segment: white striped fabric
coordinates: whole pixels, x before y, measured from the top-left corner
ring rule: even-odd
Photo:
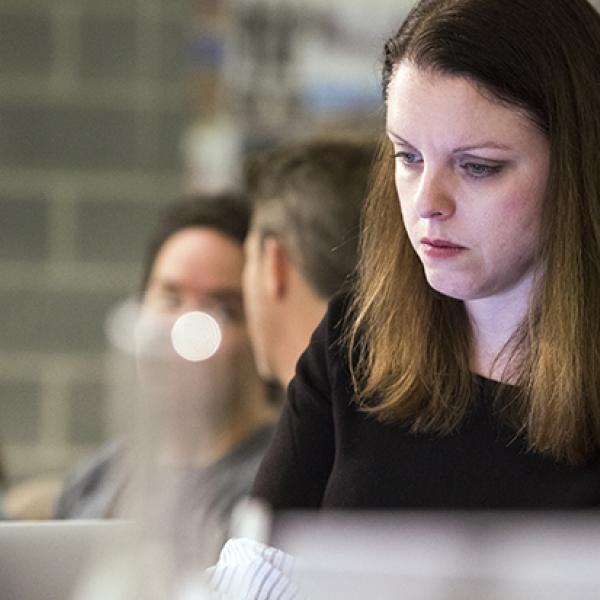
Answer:
[[[222,549],[217,564],[207,570],[208,587],[215,595],[215,600],[303,600],[298,587],[292,580],[293,570],[293,557],[273,547],[245,538],[236,538],[228,541]]]

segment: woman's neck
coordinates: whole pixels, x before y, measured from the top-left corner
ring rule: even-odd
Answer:
[[[473,372],[488,378],[507,383],[511,383],[510,376],[506,371],[507,362],[514,348],[511,339],[527,315],[529,304],[529,294],[525,295],[506,294],[500,297],[486,298],[478,300],[465,301],[465,306],[472,326],[473,334],[470,361],[470,367]]]

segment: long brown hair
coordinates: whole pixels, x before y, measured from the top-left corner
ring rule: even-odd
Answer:
[[[382,91],[387,102],[387,88],[398,64],[405,59],[421,68],[469,79],[493,97],[524,112],[547,136],[550,143],[550,174],[537,263],[540,274],[529,313],[505,349],[509,380],[516,384],[504,413],[518,432],[526,435],[530,449],[576,464],[600,448],[600,17],[586,0],[420,0],[385,47]],[[393,153],[389,142],[382,142],[374,185],[366,202],[357,286],[349,329],[350,364],[360,404],[382,420],[410,422],[413,431],[446,434],[456,429],[466,417],[473,398],[473,377],[469,370],[470,325],[463,303],[442,295],[430,288],[405,232],[393,180]]]

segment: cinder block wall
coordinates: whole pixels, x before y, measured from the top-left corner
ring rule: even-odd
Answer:
[[[0,447],[9,476],[13,481],[28,475],[67,468],[78,456],[96,446],[111,433],[107,418],[104,318],[108,307],[137,288],[145,239],[161,208],[180,194],[180,141],[183,122],[182,89],[183,4],[173,0],[0,0]]]

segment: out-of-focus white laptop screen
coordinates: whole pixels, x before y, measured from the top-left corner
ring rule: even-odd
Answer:
[[[91,559],[101,550],[109,545],[117,545],[131,536],[130,525],[124,522],[106,521],[61,521],[0,523],[0,599],[5,600],[68,600],[72,595]]]
[[[597,600],[600,596],[600,515],[578,513],[543,514],[525,513],[517,514],[363,513],[343,513],[314,515],[287,513],[277,518],[271,543],[297,558],[297,578],[307,599],[317,600]]]

